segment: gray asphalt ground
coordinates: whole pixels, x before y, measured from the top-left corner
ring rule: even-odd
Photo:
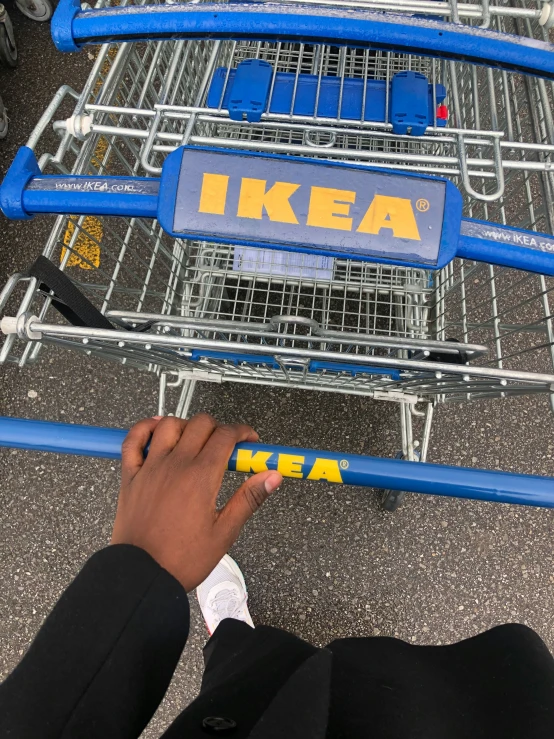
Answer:
[[[381,512],[374,491],[289,480],[248,525],[232,552],[246,574],[253,620],[285,628],[319,645],[341,636],[393,635],[417,644],[442,644],[463,639],[502,622],[522,622],[534,628],[554,649],[553,514],[548,511],[410,495],[396,515]],[[16,665],[51,607],[89,555],[109,542],[118,488],[119,467],[112,462],[2,450],[0,500],[0,678]],[[242,420],[253,425],[267,442],[393,456],[400,446],[398,407],[359,398],[235,386],[199,385],[192,409],[209,411],[224,421]],[[36,367],[20,370],[12,366],[1,368],[1,414],[124,427],[156,411],[157,385],[153,377],[49,349]],[[548,475],[554,475],[554,423],[545,399],[538,397],[439,407],[429,454],[430,461]],[[92,64],[86,53],[64,56],[54,50],[47,27],[28,22],[14,9],[12,13],[22,59],[17,71],[0,70],[0,91],[11,114],[10,138],[0,143],[0,173],[22,145],[60,83],[69,83],[79,90]],[[193,597],[191,635],[169,692],[145,736],[155,737],[193,696],[200,683],[205,628]],[[47,219],[14,223],[0,217],[0,278],[27,266],[42,249],[50,224]],[[223,499],[239,484],[240,475],[229,475],[224,482]]]

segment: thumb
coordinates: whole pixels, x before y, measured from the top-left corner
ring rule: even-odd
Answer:
[[[269,470],[253,475],[240,486],[219,514],[217,525],[222,527],[225,531],[225,536],[229,541],[229,547],[238,536],[242,527],[246,522],[260,507],[271,494],[281,485],[283,478],[279,471]]]

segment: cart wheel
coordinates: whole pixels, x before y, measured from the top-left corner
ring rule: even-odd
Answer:
[[[6,137],[8,130],[8,121],[7,112],[2,100],[0,95],[0,140]]]
[[[17,48],[13,39],[13,30],[11,26],[11,22],[7,13],[2,22],[0,22],[0,62],[11,68],[16,66],[18,57]]]
[[[391,490],[383,490],[381,498],[381,508],[386,511],[393,512],[397,510],[401,503],[405,493],[401,491]],[[404,458],[402,452],[398,452],[395,456],[395,460]]]
[[[382,492],[381,503],[381,508],[388,512],[395,512],[400,506],[406,493],[402,491],[392,490],[385,490]],[[404,456],[402,452],[398,452],[394,458],[403,460]],[[419,460],[419,452],[415,451],[415,455]]]
[[[399,508],[406,493],[404,492],[393,490],[384,490],[382,496],[381,501],[381,505],[382,509],[388,512],[395,512]]]
[[[40,22],[46,22],[52,17],[53,9],[50,0],[16,0],[16,4],[21,13],[33,20]]]

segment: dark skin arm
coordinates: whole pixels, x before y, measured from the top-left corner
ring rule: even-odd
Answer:
[[[276,471],[261,472],[250,477],[234,494],[222,510],[217,510],[216,501],[228,460],[236,444],[243,441],[257,442],[259,436],[251,427],[243,424],[220,425],[208,414],[198,414],[189,421],[171,417],[156,417],[140,421],[130,431],[123,445],[122,458],[122,482],[112,538],[112,544],[132,544],[145,550],[181,583],[188,593],[204,580],[238,537],[244,524],[282,482],[282,476]],[[150,439],[150,446],[146,459],[143,453]]]
[[[122,481],[112,540],[112,545],[93,555],[64,593],[36,637],[22,661],[0,687],[0,737],[55,739],[137,739],[163,698],[187,638],[189,621],[188,593],[206,577],[237,538],[244,523],[282,482],[281,474],[270,470],[250,477],[220,511],[215,504],[228,459],[237,442],[258,440],[257,434],[246,425],[221,425],[204,413],[188,421],[172,418],[150,418],[139,422],[130,431],[124,443],[122,459]],[[143,452],[150,441],[148,457]]]

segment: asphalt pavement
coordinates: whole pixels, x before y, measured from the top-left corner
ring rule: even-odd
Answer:
[[[415,644],[443,644],[462,639],[503,622],[522,622],[534,628],[554,648],[553,512],[543,510],[410,495],[395,515],[380,511],[377,492],[349,487],[330,487],[310,481],[287,481],[247,526],[232,552],[246,575],[254,621],[285,628],[319,645],[341,636],[396,636]],[[2,450],[0,454],[3,483],[0,490],[0,678],[15,666],[57,598],[90,554],[109,542],[118,489],[119,465],[109,461]],[[244,421],[254,425],[265,442],[391,456],[400,448],[398,406],[356,397],[229,385],[199,384],[192,409],[209,411],[224,421]],[[157,410],[157,383],[154,377],[50,348],[36,366],[20,369],[14,366],[1,367],[0,414],[123,427]],[[554,475],[554,421],[545,398],[537,396],[438,407],[428,460],[442,463]],[[0,91],[9,110],[11,131],[0,145],[0,172],[4,172],[18,147],[23,144],[58,86],[67,82],[79,90],[91,67],[88,52],[62,56],[51,45],[48,26],[34,24],[11,10],[20,50],[20,67],[14,71],[0,70]],[[195,694],[200,682],[205,628],[193,597],[190,639],[165,700],[145,735],[154,738]],[[52,222],[48,219],[11,223],[0,216],[0,280],[25,267],[40,253]],[[222,489],[223,500],[240,483],[241,475],[229,474]]]

